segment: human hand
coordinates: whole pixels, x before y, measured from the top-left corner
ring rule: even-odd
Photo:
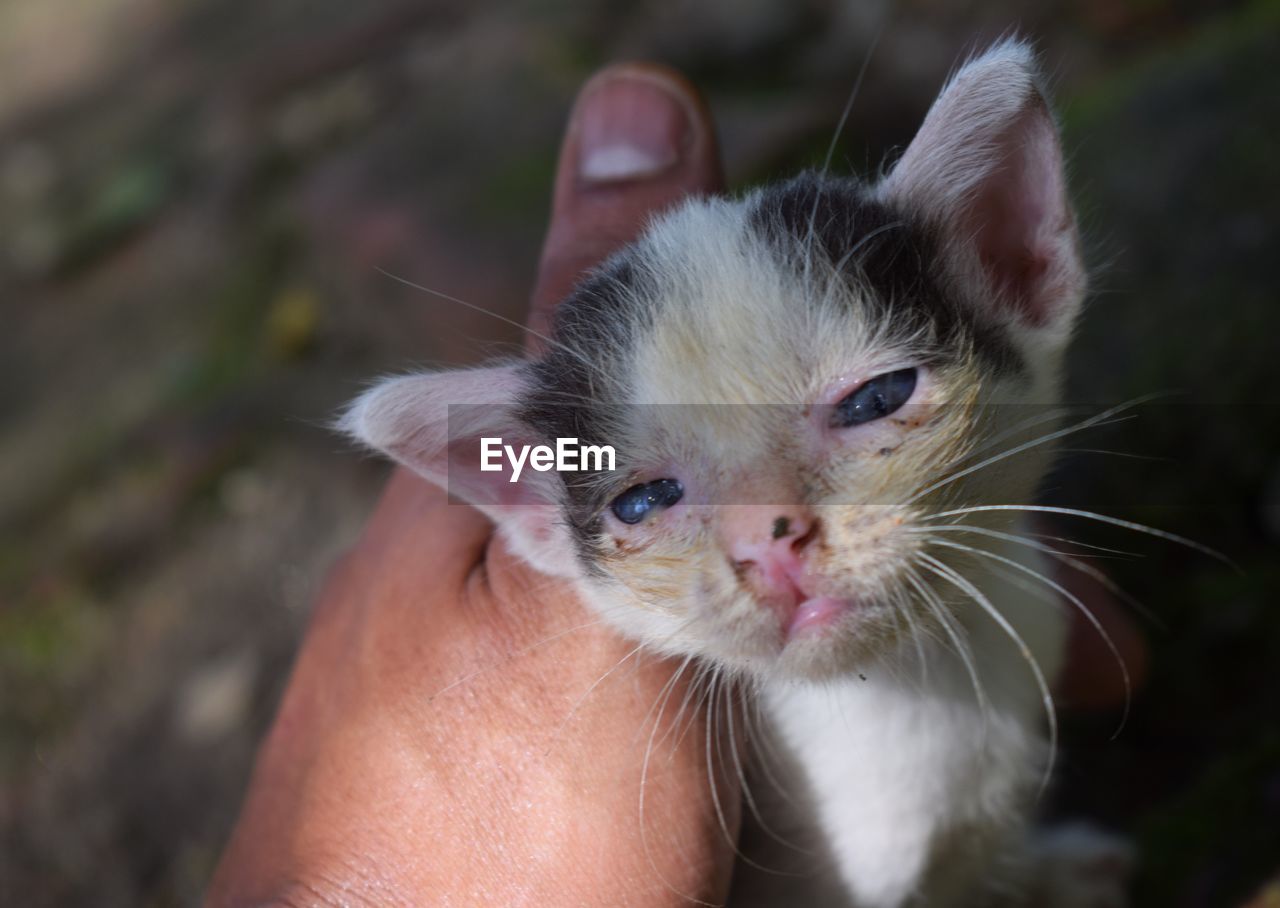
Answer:
[[[666,696],[668,717],[684,699],[683,683],[665,689],[675,667],[638,652],[587,613],[566,585],[537,574],[496,543],[487,519],[402,470],[393,476],[362,539],[335,569],[323,590],[274,726],[263,745],[243,812],[207,897],[209,906],[257,904],[686,904],[685,894],[716,902],[727,892],[739,796],[728,779],[719,780],[727,833],[711,798],[701,715],[685,712],[694,729],[666,740],[645,768],[655,703]],[[687,195],[721,189],[720,165],[708,114],[693,90],[673,74],[652,67],[624,66],[607,70],[583,88],[561,153],[550,226],[533,297],[532,324],[539,325],[582,273],[636,236],[650,215]]]

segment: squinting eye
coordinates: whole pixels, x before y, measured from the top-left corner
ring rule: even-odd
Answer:
[[[873,377],[844,398],[835,406],[830,421],[831,428],[846,428],[870,422],[891,414],[903,406],[911,398],[917,383],[917,369],[909,368]]]
[[[678,481],[670,479],[659,479],[630,488],[617,497],[611,504],[611,510],[620,521],[627,524],[637,524],[653,510],[669,507],[678,502],[683,496],[683,488]]]

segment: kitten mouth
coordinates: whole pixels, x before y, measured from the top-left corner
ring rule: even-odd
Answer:
[[[761,598],[760,603],[776,616],[784,647],[793,640],[802,637],[814,637],[839,622],[857,607],[858,603],[854,598],[829,595],[821,591],[827,585],[824,579],[799,560],[784,564],[767,576],[768,585],[773,587],[772,594]]]
[[[814,636],[837,622],[856,605],[851,601],[829,596],[815,596],[801,601],[796,607],[785,626],[785,641],[789,642],[797,638]]]

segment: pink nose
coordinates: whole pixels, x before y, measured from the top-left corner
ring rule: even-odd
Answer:
[[[751,505],[726,506],[721,516],[721,527],[727,550],[736,570],[743,572],[762,597],[785,606],[792,606],[813,595],[806,576],[805,558],[806,550],[817,534],[818,521],[809,509],[803,506]]]

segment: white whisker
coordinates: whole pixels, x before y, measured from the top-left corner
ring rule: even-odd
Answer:
[[[1113,740],[1120,734],[1127,722],[1131,706],[1132,692],[1131,678],[1126,664],[1118,648],[1102,623],[1080,599],[1061,585],[1037,571],[1012,559],[984,549],[940,539],[931,540],[933,544],[967,551],[985,557],[990,558],[1024,573],[1049,587],[1076,607],[1079,612],[1090,624],[1107,646],[1121,674],[1125,695],[1124,707],[1120,721],[1112,736]]]
[[[1049,729],[1049,757],[1040,784],[1039,795],[1043,796],[1052,774],[1055,763],[1058,740],[1058,725],[1056,711],[1049,686],[1041,668],[1030,648],[1008,620],[978,588],[956,571],[926,553],[921,553],[918,557],[936,574],[969,595],[971,599],[983,609],[1019,649],[1020,653],[1034,676],[1044,707]]]
[[[678,679],[691,662],[691,657],[685,659],[677,668],[662,689],[666,694],[660,693],[659,698],[663,704],[654,722],[654,728],[650,734],[642,761],[638,810],[638,819],[641,841],[646,860],[654,874],[668,891],[695,904],[715,908],[721,908],[685,892],[675,887],[666,877],[658,866],[649,846],[645,821],[646,793],[647,772],[652,754],[654,737],[661,722],[662,713],[665,708],[666,699],[674,689]]]
[[[1168,463],[1173,462],[1171,458],[1152,456],[1106,449],[1088,448],[1061,448],[1058,453],[1065,454],[1097,454],[1139,460],[1147,462],[1159,462]]]
[[[814,202],[810,214],[805,249],[804,283],[807,287],[810,282],[817,213],[822,196],[822,188],[821,179],[827,176],[840,138],[861,88],[862,84],[875,50],[883,33],[882,28],[876,34],[869,46],[852,88],[843,109],[825,155],[820,173],[820,178],[815,188]]]
[[[602,683],[623,665],[644,648],[645,644],[640,643],[619,659],[616,663],[597,678],[574,703],[552,734],[552,742],[548,747],[544,755],[549,754],[554,746],[555,742],[581,706],[596,689]]]
[[[1046,539],[1127,556],[1140,557],[1124,551],[1096,546],[1057,536],[1038,534],[1021,535],[967,524],[945,524],[910,528],[910,532],[926,534],[937,532],[965,532],[1003,540],[1029,547],[1046,554],[1063,564],[1093,579],[1132,608],[1142,617],[1158,627],[1166,627],[1165,623],[1150,609],[1116,584],[1106,573],[1080,560],[1071,553],[1060,551],[1037,540]]]
[[[896,600],[892,605],[891,615],[895,624],[895,631],[900,632],[899,616],[906,620],[907,632],[914,644],[919,672],[919,683],[922,690],[928,686],[928,660],[924,652],[923,631],[916,621],[909,599],[904,606]]]
[[[803,850],[774,831],[764,818],[751,791],[750,785],[742,761],[733,717],[737,707],[735,703],[729,700],[735,690],[734,686],[726,686],[726,712],[730,749],[739,781],[742,788],[743,798],[761,830],[781,845],[799,851]],[[743,731],[744,744],[751,730],[747,726]],[[770,873],[790,875],[782,871],[767,869]],[[744,707],[743,718],[745,727],[748,714]]]
[[[1149,396],[1121,404],[1076,424],[1047,433],[986,458],[979,462],[953,473],[927,486],[907,499],[906,504],[911,504],[933,491],[944,487],[966,476],[1013,456],[1083,430],[1126,421],[1136,417],[1128,416],[1116,419],[1117,414],[1149,400]]]
[[[378,272],[391,279],[408,287],[456,304],[475,312],[487,315],[499,321],[514,327],[542,341],[551,347],[560,349],[573,356],[586,366],[590,374],[598,371],[597,367],[581,353],[577,350],[521,323],[480,306],[444,292],[417,283],[379,267],[374,267]]]
[[[926,605],[943,626],[944,631],[955,646],[957,655],[961,659],[970,680],[984,725],[984,740],[990,719],[989,700],[976,667],[971,648],[954,625],[954,619],[946,613],[945,607],[935,593],[934,595],[912,567],[908,567],[906,575],[909,583],[918,591]]]
[[[729,829],[719,792],[719,783],[714,764],[712,747],[713,737],[715,741],[715,751],[723,764],[720,737],[716,730],[720,690],[724,681],[723,671],[717,668],[712,676],[709,688],[709,703],[706,723],[704,748],[706,760],[706,766],[713,805],[721,831],[726,842],[739,860],[757,869],[767,872],[773,872],[745,856],[737,846],[736,838]]]
[[[801,806],[788,787],[781,783],[771,768],[771,761],[784,762],[774,747],[771,733],[767,731],[768,724],[763,715],[763,707],[759,690],[750,699],[757,729],[754,733],[749,733],[747,737],[751,744],[756,757],[756,763],[765,777],[771,784],[778,795],[789,804],[797,808]],[[758,680],[754,683],[759,684]]]
[[[1063,406],[1045,412],[1039,413],[987,438],[983,443],[973,448],[971,454],[977,454],[990,449],[1006,439],[1016,436],[1029,429],[1045,422],[1053,422],[1068,414],[1069,410]]]
[[[1017,511],[1081,517],[1147,534],[1171,542],[1182,545],[1221,562],[1240,572],[1240,567],[1224,555],[1209,547],[1182,536],[1134,522],[1097,513],[1070,508],[1042,505],[981,505],[948,510],[927,515],[922,519],[938,519],[982,512]]]

